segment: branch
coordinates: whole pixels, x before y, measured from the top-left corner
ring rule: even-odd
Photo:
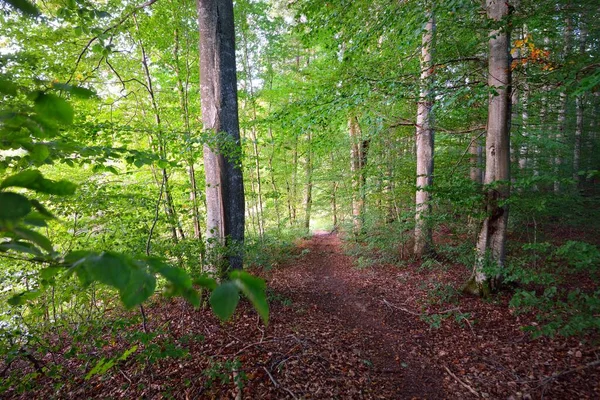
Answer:
[[[460,158],[454,166],[450,175],[452,176],[458,166],[462,161],[464,157],[468,152],[472,144],[477,140],[484,134],[487,132],[484,130],[478,135],[472,138],[464,153],[462,154]],[[483,128],[478,128],[481,129],[485,129]]]
[[[66,83],[69,84],[72,80],[77,69],[83,57],[90,47],[100,36],[105,34],[111,30],[117,28],[133,15],[137,11],[152,5],[159,0],[150,0],[140,5],[136,6],[128,13],[127,13],[120,19],[115,23],[107,28],[99,35],[92,37],[85,46],[78,56],[73,70],[69,78]]]
[[[481,397],[477,391],[467,384],[460,379],[453,373],[450,371],[448,367],[444,365],[444,369],[448,372],[448,374],[452,377],[460,384],[467,389],[473,394],[477,397],[479,398]]]

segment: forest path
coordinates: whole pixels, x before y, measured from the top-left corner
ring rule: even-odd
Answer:
[[[370,269],[359,270],[354,266],[351,258],[343,254],[339,236],[318,231],[312,238],[301,245],[302,255],[295,261],[275,272],[268,283],[270,288],[291,298],[296,310],[309,310],[307,318],[318,324],[328,324],[336,334],[330,338],[337,349],[348,356],[357,356],[368,368],[361,394],[371,398],[396,398],[400,399],[427,398],[444,398],[441,367],[432,365],[432,349],[426,341],[427,325],[420,321],[416,315],[397,311],[385,304],[397,304],[403,293],[397,293],[397,286],[386,284],[394,276],[386,276],[384,272]],[[390,289],[396,289],[391,294]]]

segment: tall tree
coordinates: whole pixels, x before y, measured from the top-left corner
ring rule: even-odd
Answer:
[[[490,92],[488,102],[488,117],[486,141],[486,166],[484,182],[485,186],[486,216],[483,222],[476,246],[477,256],[472,275],[464,287],[466,292],[486,296],[497,284],[498,278],[487,273],[484,267],[491,264],[501,268],[504,264],[506,235],[508,219],[508,206],[507,202],[510,192],[510,149],[509,142],[511,75],[509,47],[510,39],[508,19],[510,4],[504,0],[486,0],[487,15],[494,27],[489,36],[488,84]]]
[[[207,239],[226,245],[230,250],[228,258],[229,266],[234,269],[242,269],[243,261],[239,245],[244,241],[245,210],[243,178],[241,164],[241,154],[238,111],[233,0],[197,0],[198,19],[200,35],[200,81],[202,120],[205,130],[215,139],[204,145],[204,157],[206,180],[207,222]]]
[[[429,11],[429,18],[425,25],[422,41],[421,52],[421,87],[420,96],[417,108],[416,139],[416,155],[417,159],[416,172],[416,202],[415,225],[415,241],[414,252],[417,257],[421,257],[432,251],[432,229],[427,220],[431,210],[430,200],[431,194],[430,189],[433,182],[434,154],[434,137],[432,109],[433,94],[431,89],[433,76],[433,43],[435,28],[435,19],[432,11]]]

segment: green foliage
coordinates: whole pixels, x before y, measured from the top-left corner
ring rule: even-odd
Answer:
[[[600,268],[600,250],[595,246],[588,243],[576,241],[568,241],[557,249],[554,254],[558,257],[566,262],[568,266],[572,267],[577,271],[597,272]]]
[[[215,381],[223,384],[228,384],[233,381],[233,382],[239,390],[243,389],[244,381],[248,379],[241,367],[241,361],[237,358],[222,362],[216,361],[212,361],[210,366],[202,372],[207,377],[207,386],[211,387]]]
[[[510,305],[519,312],[535,312],[537,325],[524,327],[524,330],[532,333],[533,337],[546,336],[552,337],[558,334],[564,336],[572,336],[593,331],[598,332],[600,328],[600,322],[597,316],[600,309],[600,290],[592,293],[585,293],[577,289],[568,291],[559,289],[555,286],[550,286],[539,294],[534,291],[518,290],[511,300]]]
[[[97,363],[85,376],[85,380],[88,380],[95,375],[103,375],[117,363],[120,361],[125,361],[131,354],[136,352],[139,346],[135,345],[130,348],[124,351],[123,354],[118,357],[113,358],[106,360],[105,358],[101,358]]]

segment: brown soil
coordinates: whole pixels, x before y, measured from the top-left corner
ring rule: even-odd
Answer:
[[[164,358],[145,363],[131,358],[101,376],[82,379],[96,362],[76,362],[62,357],[68,348],[69,337],[62,338],[62,348],[44,356],[43,362],[60,363],[70,374],[57,379],[42,375],[31,390],[21,394],[9,390],[3,395],[14,398],[130,398],[225,399],[457,399],[480,398],[507,399],[600,399],[600,349],[593,345],[593,338],[533,340],[519,328],[532,322],[531,317],[513,315],[507,305],[508,295],[489,302],[457,295],[455,290],[466,276],[465,268],[450,265],[428,270],[412,265],[405,268],[386,266],[359,270],[353,264],[353,260],[342,253],[340,239],[335,235],[321,233],[299,244],[299,255],[287,264],[266,274],[271,304],[271,318],[268,328],[263,326],[250,306],[243,302],[232,321],[221,325],[208,310],[195,311],[181,300],[166,301],[158,299],[147,308],[149,331],[162,331],[161,337],[187,349],[189,356]],[[106,348],[97,351],[97,358],[118,355],[132,345],[112,335]],[[12,372],[31,372],[31,365],[23,359],[11,365]],[[241,390],[231,381],[237,376],[243,383]],[[143,355],[150,348],[141,345],[136,354]],[[237,359],[241,365],[226,364]],[[56,382],[67,382],[57,389]]]

